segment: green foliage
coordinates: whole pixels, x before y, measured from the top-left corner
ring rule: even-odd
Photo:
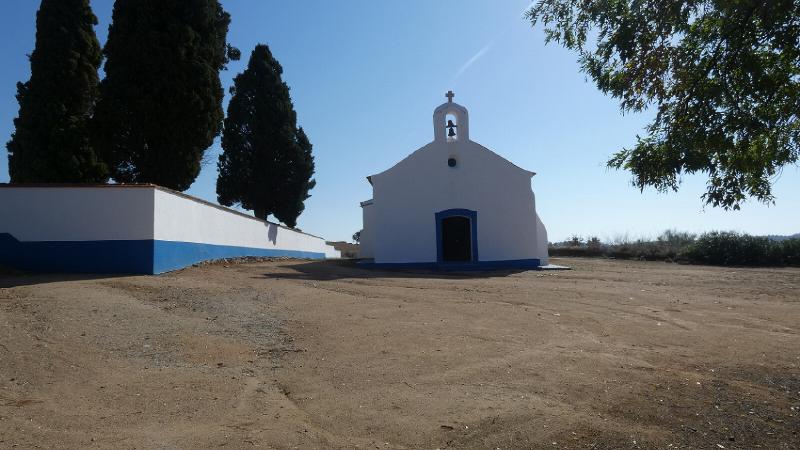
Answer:
[[[550,256],[571,256],[594,257],[601,256],[620,259],[626,259],[678,261],[699,264],[730,266],[800,266],[800,238],[791,238],[783,240],[772,239],[768,237],[758,237],[732,232],[708,232],[698,238],[694,234],[672,230],[667,230],[655,240],[641,239],[636,240],[618,239],[614,244],[604,244],[596,237],[591,238],[585,243],[571,239],[559,244],[549,246]]]
[[[572,235],[565,243],[571,246],[580,246],[584,244],[583,238],[577,235]]]
[[[107,59],[105,66],[106,77],[100,85],[101,98],[97,106],[94,128],[97,147],[103,149],[114,179],[119,182],[153,183],[181,191],[188,189],[199,174],[204,153],[221,130],[223,117],[222,101],[224,94],[219,75],[229,60],[238,57],[238,51],[228,46],[226,38],[231,18],[217,0],[117,0],[114,5],[113,20],[104,52]]]
[[[282,80],[282,68],[266,45],[258,45],[252,53],[247,69],[235,78],[222,139],[223,154],[218,158],[219,176],[217,182],[218,201],[227,207],[236,204],[254,211],[256,217],[265,219],[271,214],[290,227],[295,227],[297,218],[304,210],[304,201],[309,198],[309,192],[315,185],[312,146],[302,128],[297,128],[296,114],[289,94],[289,88]]]
[[[352,237],[353,242],[358,243],[360,243],[361,235],[363,231],[363,229],[354,233]]]
[[[589,250],[598,251],[602,248],[602,244],[601,240],[597,237],[595,236],[591,236],[593,237],[588,238],[586,242],[587,247]]]
[[[16,129],[8,145],[10,178],[13,183],[94,183],[107,181],[107,169],[94,152],[88,136],[87,125],[97,94],[98,76],[97,72],[102,60],[100,45],[94,31],[97,20],[90,7],[88,0],[43,0],[37,15],[36,47],[30,57],[31,77],[29,82],[17,84],[17,98],[20,104],[19,117],[14,120]]]
[[[704,173],[708,175],[707,191],[703,197],[710,205],[736,209],[749,196],[764,202],[773,202],[772,179],[784,166],[796,164],[800,155],[800,20],[800,2],[793,0],[758,1],[748,0],[722,2],[706,0],[680,2],[619,0],[598,2],[578,0],[541,0],[526,14],[533,24],[544,23],[547,42],[554,41],[578,53],[582,70],[590,76],[601,91],[619,99],[623,112],[655,108],[656,117],[633,148],[620,150],[608,163],[610,167],[630,170],[634,176],[633,184],[641,189],[651,185],[660,191],[677,190],[683,173]]]
[[[676,251],[676,252],[685,248],[696,241],[697,236],[695,234],[669,229],[671,230],[665,230],[657,239],[657,241]]]
[[[800,238],[794,238],[780,241],[781,253],[782,258],[785,265],[790,266],[800,267]]]
[[[301,126],[296,132],[296,144],[286,149],[285,158],[284,186],[276,201],[274,214],[276,218],[290,227],[295,227],[297,219],[305,208],[304,202],[310,197],[309,191],[316,186],[316,181],[312,179],[315,169],[314,158],[312,154],[312,145]]]
[[[693,244],[688,247],[684,254],[689,261],[704,264],[731,266],[761,266],[784,265],[798,265],[800,261],[800,239],[791,239],[783,241],[775,241],[765,237],[757,237],[731,232],[711,232],[703,235]]]
[[[574,256],[593,257],[602,256],[621,259],[661,260],[675,260],[688,244],[694,241],[694,235],[672,230],[667,230],[655,240],[641,239],[633,240],[625,236],[618,237],[611,243],[604,243],[597,237],[591,237],[584,243],[582,239],[573,237],[562,243],[555,245],[551,245],[549,251],[551,256]]]

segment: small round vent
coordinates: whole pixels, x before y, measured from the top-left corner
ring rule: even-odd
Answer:
[[[457,164],[457,163],[456,159],[451,157],[451,158],[448,159],[448,166],[451,167],[451,168],[456,166]]]

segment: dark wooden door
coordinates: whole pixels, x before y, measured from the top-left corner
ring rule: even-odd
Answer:
[[[442,253],[443,261],[448,262],[458,262],[471,261],[472,257],[471,226],[470,219],[466,217],[456,216],[442,219]]]

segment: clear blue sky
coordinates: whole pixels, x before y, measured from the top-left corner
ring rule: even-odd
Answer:
[[[562,240],[573,234],[611,238],[626,234],[632,237],[654,236],[668,227],[697,232],[716,229],[745,231],[756,234],[788,234],[800,232],[800,168],[787,167],[775,185],[776,205],[745,204],[742,211],[728,212],[704,206],[699,196],[706,190],[704,176],[686,177],[680,193],[662,195],[651,190],[641,193],[630,185],[630,174],[606,170],[604,161],[621,146],[631,145],[649,117],[645,115],[620,115],[616,101],[599,93],[578,69],[575,55],[556,45],[545,46],[541,30],[534,30],[520,15],[530,0],[505,1],[469,0],[384,2],[360,0],[342,2],[308,1],[222,0],[233,19],[229,39],[245,56],[221,75],[227,88],[233,76],[245,67],[247,58],[256,43],[267,43],[282,64],[300,122],[314,145],[318,184],[297,225],[304,230],[334,240],[348,239],[361,225],[359,202],[372,196],[365,176],[382,171],[433,139],[431,114],[449,88],[456,92],[456,101],[470,109],[471,138],[521,166],[538,173],[533,182],[539,214],[548,228],[551,241]],[[0,22],[4,44],[0,50],[4,67],[0,74],[0,139],[4,144],[11,134],[18,107],[15,97],[15,83],[30,76],[26,55],[34,48],[36,0],[5,0]],[[217,142],[210,150],[210,161],[188,193],[215,202],[216,156],[221,150]],[[113,0],[93,0],[92,5],[100,21],[97,32],[101,42],[105,42]],[[8,181],[5,146],[0,154],[0,182]]]

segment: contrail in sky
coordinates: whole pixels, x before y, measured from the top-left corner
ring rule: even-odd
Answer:
[[[468,60],[465,63],[458,71],[451,80],[451,84],[457,80],[460,76],[483,56],[492,48],[497,40],[501,37],[506,34],[507,30],[505,30],[496,37],[481,49],[473,56]],[[534,6],[537,2],[537,0],[532,0],[521,12],[523,15]]]
[[[476,62],[485,54],[491,49],[495,41],[493,40],[481,49],[464,64],[458,71],[453,78],[452,82],[453,81],[457,80],[464,72]]]

